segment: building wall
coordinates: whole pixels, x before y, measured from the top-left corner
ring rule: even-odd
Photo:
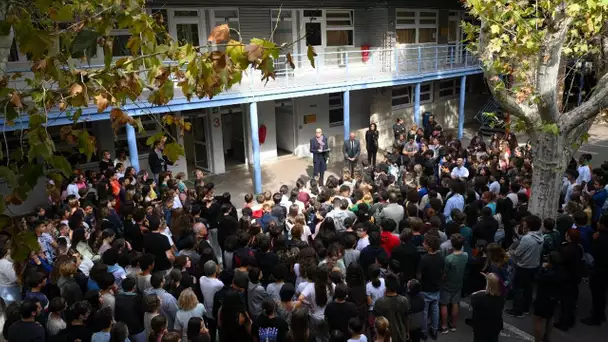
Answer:
[[[260,162],[275,160],[277,157],[277,124],[275,118],[275,107],[273,101],[267,101],[265,102],[258,102],[257,106],[258,114],[258,128],[263,125],[266,126],[266,137],[264,143],[260,145]],[[252,156],[251,133],[250,126],[249,107],[248,105],[244,113],[247,113],[245,121],[245,136],[248,143],[247,149],[248,153],[247,159],[249,163],[253,162]]]
[[[401,108],[392,108],[392,95],[391,88],[375,88],[371,98],[370,109],[371,115],[370,120],[376,123],[379,131],[380,136],[379,140],[380,148],[389,148],[392,144],[394,140],[392,127],[397,118],[402,118],[407,128],[414,124],[414,105]],[[433,114],[437,122],[445,129],[456,130],[458,126],[458,116],[459,98],[458,93],[456,96],[448,98],[439,98],[439,89],[437,82],[433,87],[433,102],[420,104],[420,113],[421,117],[426,112]],[[470,89],[467,91],[465,99],[465,123],[472,121],[479,110],[488,99],[490,95],[484,92],[483,78],[480,80],[472,79],[468,84]]]
[[[328,143],[331,150],[330,155],[330,161],[342,161],[343,157],[342,150],[344,138],[344,125],[329,127],[329,97],[326,93],[325,95],[314,96],[294,99],[294,104],[297,129],[297,145],[294,154],[300,157],[307,157],[311,156],[309,149],[310,140],[315,136],[315,132],[317,128],[321,128],[328,139]],[[372,90],[362,90],[350,92],[350,131],[357,133],[357,138],[363,141],[365,131],[369,125],[370,111],[369,112]],[[304,124],[304,117],[308,115],[316,115],[316,122],[308,124]]]

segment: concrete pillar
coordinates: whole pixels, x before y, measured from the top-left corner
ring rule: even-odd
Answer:
[[[126,131],[127,139],[129,154],[129,159],[130,157],[132,168],[133,166],[138,173],[140,171],[139,160],[138,150],[136,136],[135,129],[131,124],[126,124]]]
[[[253,102],[249,104],[249,114],[251,134],[252,157],[253,161],[253,177],[254,193],[258,194],[262,192],[262,178],[261,173],[260,150],[259,138],[258,125],[258,113],[257,102]]]
[[[464,108],[465,104],[466,82],[466,76],[462,76],[460,82],[461,80],[460,91],[459,109],[458,130],[458,139],[462,139],[462,138],[464,134],[464,123],[465,117]]]
[[[415,85],[414,98],[414,120],[415,124],[419,126],[421,125],[420,114],[420,99],[421,83],[416,83]]]
[[[348,90],[344,92],[343,97],[343,118],[344,136],[344,140],[347,140],[349,136],[350,132],[350,91]]]

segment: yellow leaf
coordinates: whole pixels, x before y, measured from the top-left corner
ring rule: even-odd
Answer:
[[[73,83],[70,88],[70,95],[77,95],[83,92],[83,86],[78,83]]]
[[[192,123],[188,122],[185,122],[184,125],[184,130],[186,131],[190,131],[192,127]]]
[[[15,107],[21,109],[23,108],[22,100],[21,99],[21,95],[16,91],[15,90],[12,94],[10,101],[13,105]]]
[[[500,30],[500,27],[496,24],[492,25],[491,25],[490,29],[493,34],[497,34]]]
[[[98,113],[102,113],[108,106],[109,102],[107,98],[103,95],[101,94],[99,94],[94,97],[95,102],[97,106]]]
[[[223,24],[217,26],[213,28],[208,38],[208,41],[213,43],[218,44],[222,42],[227,41],[230,39],[230,29],[228,25],[229,24]]]

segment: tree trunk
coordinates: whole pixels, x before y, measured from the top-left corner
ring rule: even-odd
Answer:
[[[562,182],[564,173],[572,155],[567,136],[561,132],[557,135],[549,133],[539,132],[534,151],[534,167],[532,180],[531,197],[529,203],[529,212],[542,218],[555,218],[557,215]]]

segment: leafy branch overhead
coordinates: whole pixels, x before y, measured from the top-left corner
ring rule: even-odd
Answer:
[[[0,171],[0,177],[11,180],[11,193],[0,201],[0,214],[4,212],[6,203],[18,204],[27,198],[27,193],[37,184],[23,180],[24,174],[22,165],[35,163],[44,166],[26,173],[28,177],[38,178],[46,175],[59,181],[71,173],[71,164],[56,152],[55,145],[45,127],[60,113],[72,119],[73,125],[62,128],[61,140],[73,146],[75,152],[86,155],[89,160],[95,152],[95,139],[80,123],[87,120],[86,107],[93,107],[99,113],[108,113],[115,133],[126,124],[134,125],[139,131],[143,130],[140,120],[129,116],[125,107],[143,99],[159,107],[168,103],[175,97],[175,86],[179,87],[186,98],[212,98],[242,81],[243,72],[258,71],[265,82],[275,78],[275,62],[282,50],[288,51],[292,44],[279,45],[269,40],[254,37],[248,43],[231,37],[232,29],[226,24],[215,27],[209,35],[207,45],[201,46],[173,39],[167,32],[163,16],[159,13],[148,14],[145,0],[18,0],[6,0],[0,7],[4,19],[0,21],[0,40],[10,39],[8,34],[13,33],[21,55],[27,56],[32,65],[30,71],[22,74],[0,74],[0,108],[4,124],[13,126],[26,121],[29,127],[25,130],[18,128],[16,134],[21,140],[18,151],[7,155],[6,140],[1,143],[0,158],[5,166]],[[163,126],[175,126],[180,134],[190,129],[190,124],[178,117],[162,118]],[[183,154],[183,148],[170,138],[165,147],[165,152],[170,159],[176,159]],[[113,51],[118,45],[112,35],[114,28],[129,34],[125,51]],[[103,50],[103,65],[91,66],[92,59],[99,55]],[[163,138],[165,134],[158,134],[148,139],[149,145]],[[308,55],[313,64],[315,52],[309,46]],[[288,64],[294,68],[292,57],[287,55]],[[0,70],[5,70],[5,61],[0,61]]]

